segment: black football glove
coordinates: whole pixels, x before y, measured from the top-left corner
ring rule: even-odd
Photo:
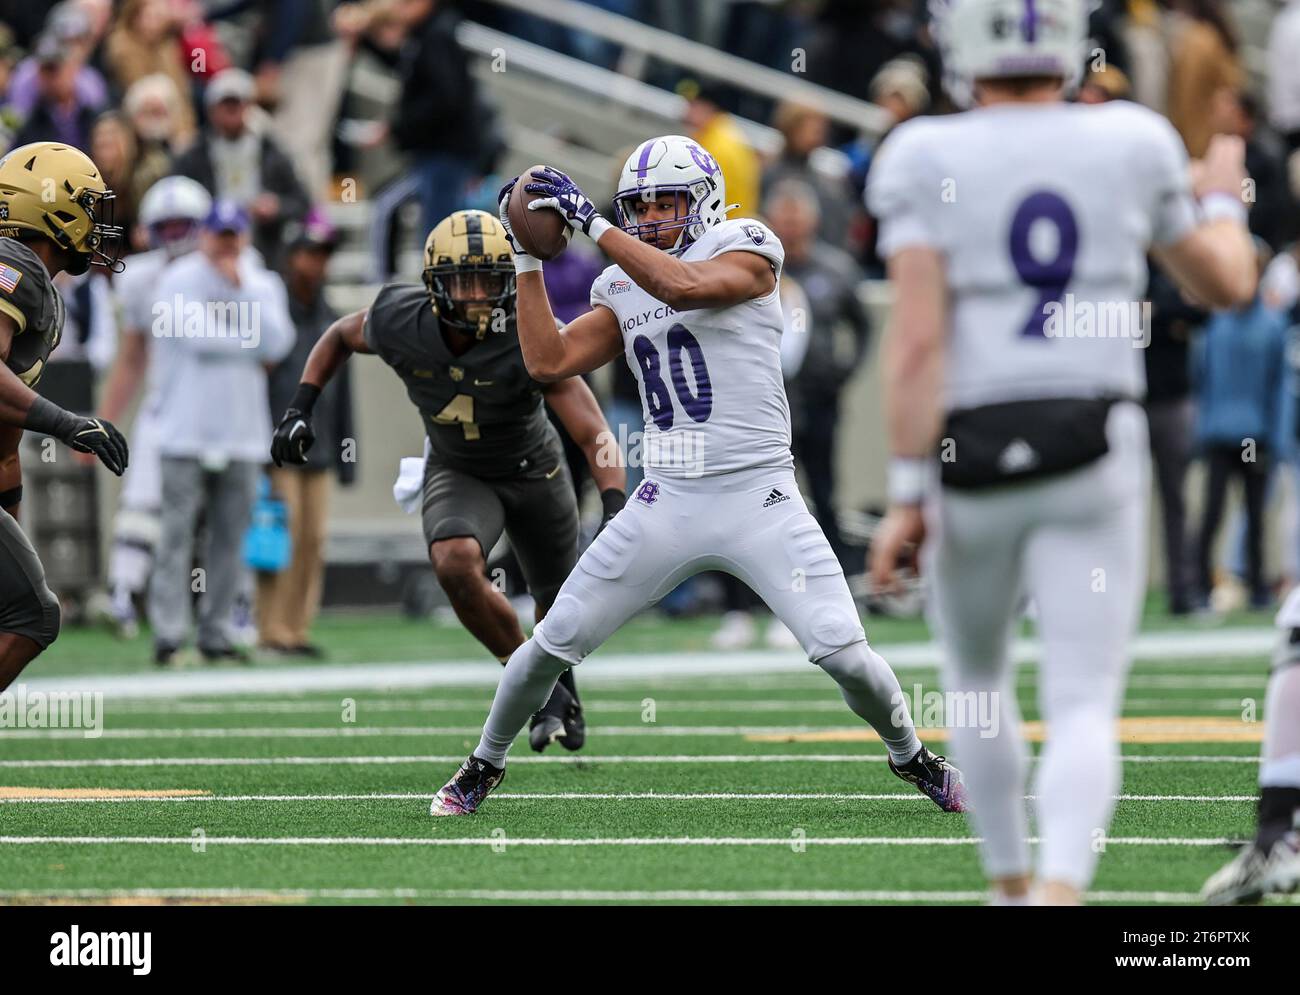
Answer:
[[[301,465],[307,463],[307,453],[315,441],[315,435],[309,415],[298,409],[292,407],[287,409],[281,421],[274,432],[271,447],[271,457],[277,467],[281,467],[286,463]]]
[[[602,517],[595,534],[597,537],[608,524],[622,509],[626,502],[625,492],[616,488],[609,488],[601,492],[602,512]]]
[[[128,465],[129,454],[127,442],[118,429],[108,421],[89,416],[78,415],[61,408],[43,397],[37,397],[30,407],[24,422],[25,428],[57,438],[76,451],[93,454],[115,475],[121,476]]]

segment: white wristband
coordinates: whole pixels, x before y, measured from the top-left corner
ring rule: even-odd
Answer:
[[[527,254],[520,253],[513,256],[515,272],[519,274],[531,272],[541,272],[543,268],[542,261]]]
[[[915,505],[922,502],[930,475],[930,462],[924,458],[906,457],[892,457],[888,467],[888,500],[891,505]]]
[[[1206,221],[1214,221],[1225,219],[1234,221],[1244,226],[1248,219],[1248,211],[1244,203],[1237,197],[1222,191],[1210,191],[1200,201],[1201,212]]]
[[[592,221],[588,230],[588,236],[593,242],[597,242],[612,226],[610,222],[598,215]]]

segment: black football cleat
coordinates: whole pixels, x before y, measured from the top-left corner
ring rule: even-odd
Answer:
[[[570,751],[577,751],[585,744],[586,732],[585,717],[581,703],[576,695],[571,695],[569,704],[562,718],[565,734],[559,741],[564,748]]]
[[[472,755],[461,766],[451,780],[438,791],[430,806],[430,815],[438,816],[472,815],[488,794],[504,780],[505,768],[498,768]]]
[[[574,698],[563,685],[557,683],[550,697],[544,706],[531,717],[529,725],[529,740],[532,750],[539,753],[544,751],[551,744],[558,741],[563,742],[568,734],[565,722],[565,718],[574,702]]]
[[[957,813],[966,811],[966,795],[961,772],[954,766],[948,763],[945,757],[935,755],[922,745],[921,750],[906,764],[900,766],[895,764],[891,756],[888,761],[891,771],[901,779],[910,783],[936,803],[943,811]]]

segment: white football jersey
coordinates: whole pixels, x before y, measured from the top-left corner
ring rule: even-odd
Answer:
[[[124,271],[115,277],[114,287],[120,310],[119,327],[126,333],[143,334],[148,349],[152,341],[152,331],[156,316],[154,312],[162,273],[172,260],[164,249],[160,248],[129,256]],[[143,396],[140,411],[146,415],[157,414],[160,408],[160,388],[166,378],[167,350],[150,350]]]
[[[645,426],[641,449],[646,473],[667,477],[701,477],[761,466],[791,467],[790,419],[781,366],[781,338],[784,327],[779,291],[729,307],[676,312],[637,286],[619,265],[608,267],[593,284],[590,303],[612,309],[620,323],[625,345],[625,357],[640,386]],[[764,224],[748,219],[731,219],[709,230],[678,257],[685,262],[701,262],[727,252],[748,250],[770,261],[779,279],[785,253],[778,239]]]
[[[1140,399],[1146,391],[1142,347],[1149,342],[1147,312],[1141,305],[1147,277],[1146,255],[1149,245],[1175,243],[1198,223],[1184,146],[1168,120],[1139,105],[1120,101],[1104,104],[997,105],[954,115],[916,119],[898,127],[884,143],[868,177],[867,204],[880,223],[879,252],[884,258],[908,246],[930,247],[943,253],[950,298],[945,406],[949,410],[1015,400],[1116,395]]]

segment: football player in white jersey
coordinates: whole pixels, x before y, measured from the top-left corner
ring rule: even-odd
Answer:
[[[872,545],[872,575],[881,588],[893,584],[898,555],[925,539],[921,559],[932,590],[933,625],[944,648],[946,689],[998,709],[998,733],[959,725],[949,734],[968,783],[972,819],[996,903],[1076,904],[1093,874],[1120,779],[1114,730],[1145,582],[1148,448],[1143,410],[1142,309],[1147,247],[1184,288],[1211,307],[1248,303],[1255,288],[1254,253],[1245,225],[1243,147],[1237,139],[1216,138],[1205,160],[1192,169],[1169,121],[1135,103],[1065,104],[1085,60],[1086,14],[1083,0],[957,0],[936,9],[936,26],[954,95],[978,105],[965,113],[908,122],[887,137],[868,177],[868,204],[880,223],[880,249],[896,293],[883,359],[887,427],[891,448],[889,512]],[[1024,799],[1027,768],[1007,644],[1025,595],[1033,596],[1041,645],[1039,705],[1049,733],[1036,770],[1038,846],[1035,890]]]
[[[116,281],[115,291],[122,313],[122,340],[117,359],[106,382],[100,407],[100,417],[113,421],[121,419],[148,376],[146,390],[131,430],[132,463],[123,480],[109,562],[110,618],[119,634],[130,639],[138,630],[135,601],[146,592],[160,526],[161,483],[158,444],[162,426],[158,386],[166,374],[150,361],[148,345],[159,277],[168,264],[196,247],[200,227],[211,208],[211,196],[199,183],[185,176],[168,176],[152,185],[141,200],[138,221],[147,233],[151,250],[131,257],[131,265]]]
[[[524,191],[541,195],[529,209],[558,211],[573,231],[587,233],[614,262],[591,288],[592,311],[557,331],[540,272],[542,263],[516,248],[518,331],[525,364],[536,380],[552,381],[586,373],[624,355],[641,387],[645,420],[645,478],[625,507],[588,548],[561,588],[550,612],[508,662],[477,749],[430,805],[433,815],[471,814],[503,777],[507,749],[567,666],[577,665],[633,614],[663,597],[686,578],[708,569],[729,572],[753,588],[797,637],[807,655],[839,684],[848,706],[874,728],[888,747],[890,768],[949,812],[963,810],[961,773],[920,744],[892,669],[869,646],[839,563],[797,489],[790,447],[790,421],[780,362],[783,316],[777,287],[784,253],[774,233],[756,220],[727,220],[724,180],[714,157],[690,139],[667,135],[644,142],[627,158],[614,204],[618,225],[609,224],[568,177],[551,169],[534,172]],[[510,234],[507,209],[512,183],[502,190],[500,215]]]
[[[1210,905],[1255,903],[1267,895],[1289,893],[1300,889],[1300,587],[1293,588],[1276,616],[1275,625],[1281,632],[1273,657],[1273,671],[1267,687],[1264,710],[1265,727],[1259,771],[1260,794],[1256,837],[1205,882],[1200,895]]]

